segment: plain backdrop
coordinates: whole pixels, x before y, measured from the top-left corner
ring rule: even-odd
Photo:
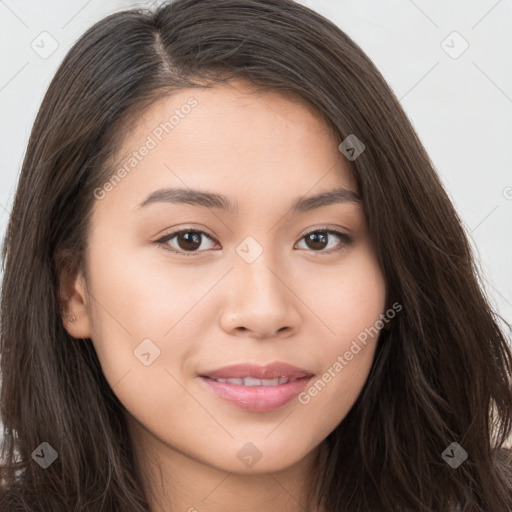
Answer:
[[[301,2],[316,10],[334,22],[360,45],[377,66],[396,94],[423,142],[465,225],[486,280],[486,290],[495,308],[508,322],[512,322],[512,278],[510,270],[512,245],[512,0],[311,0]],[[126,8],[156,5],[156,1],[99,0],[0,0],[0,128],[0,234],[3,238],[27,142],[36,113],[51,78],[70,47],[87,28],[107,14]]]

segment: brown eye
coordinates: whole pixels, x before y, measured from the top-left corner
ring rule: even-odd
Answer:
[[[197,251],[203,244],[203,236],[210,240],[213,240],[208,234],[203,231],[197,230],[187,229],[178,231],[168,234],[153,243],[158,245],[162,245],[166,250],[187,256],[191,256],[204,251]],[[174,247],[169,244],[172,239],[176,239]]]
[[[199,248],[201,244],[201,237],[202,235],[196,232],[192,232],[186,231],[188,232],[181,232],[176,235],[176,240],[181,249],[193,251]]]
[[[353,243],[353,239],[345,233],[329,229],[318,229],[305,235],[301,240],[305,240],[306,248],[313,250],[313,252],[318,252],[322,254],[329,254],[345,250],[347,246],[351,245]],[[342,242],[337,243],[339,247],[329,248],[329,250],[325,250],[329,243],[331,237],[328,235],[333,235]]]
[[[327,232],[314,232],[305,236],[306,244],[311,248],[317,250],[323,250],[327,244],[328,240]]]
[[[191,229],[183,229],[166,235],[153,243],[157,245],[162,245],[164,249],[185,256],[193,256],[206,251],[204,250],[199,250],[203,244],[203,239],[213,240],[213,238],[204,231]],[[337,252],[344,251],[346,247],[353,243],[353,239],[347,234],[331,229],[318,229],[305,235],[301,240],[305,240],[306,248],[320,254],[329,254]],[[338,247],[329,247],[330,240],[334,237],[339,239]],[[175,239],[173,246],[168,243]]]

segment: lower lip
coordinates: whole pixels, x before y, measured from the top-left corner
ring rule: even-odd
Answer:
[[[304,390],[311,377],[304,377],[288,383],[271,386],[247,386],[228,383],[221,383],[206,377],[201,377],[208,387],[221,398],[240,408],[258,412],[275,410],[283,406],[292,400]]]

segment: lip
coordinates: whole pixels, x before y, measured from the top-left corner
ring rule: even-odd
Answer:
[[[222,378],[235,378],[252,377],[260,379],[273,379],[281,377],[299,379],[305,377],[310,377],[314,375],[305,369],[282,362],[274,362],[263,366],[247,363],[239,364],[223,367],[219,369],[202,373],[200,377],[209,377],[213,379]]]
[[[291,401],[304,390],[311,378],[310,376],[302,377],[294,381],[273,386],[248,386],[236,384],[218,382],[209,377],[201,376],[201,381],[220,398],[242,409],[257,412],[271,411],[280,408]]]
[[[291,401],[303,391],[314,374],[302,368],[282,362],[274,362],[263,366],[247,363],[231,365],[199,375],[209,390],[213,391],[217,396],[237,407],[247,410],[257,412],[271,411],[282,407]],[[259,379],[275,379],[281,377],[297,380],[283,384],[272,386],[248,386],[217,381],[213,379],[245,378],[243,377],[251,377]]]

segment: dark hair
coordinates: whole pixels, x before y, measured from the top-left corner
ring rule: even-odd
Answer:
[[[325,457],[309,490],[325,511],[512,511],[512,459],[504,444],[512,432],[512,353],[496,316],[482,293],[481,282],[462,226],[425,150],[395,96],[370,59],[341,29],[314,11],[290,0],[180,0],[160,6],[155,12],[139,9],[113,13],[90,28],[69,51],[49,86],[33,126],[3,247],[4,277],[1,300],[1,417],[4,427],[1,475],[1,510],[149,511],[140,468],[136,464],[121,404],[106,381],[90,339],[75,341],[62,326],[62,303],[57,291],[62,274],[86,270],[84,256],[95,189],[112,177],[119,144],[139,115],[155,100],[181,88],[208,87],[237,77],[265,91],[277,91],[302,99],[319,112],[341,140],[354,133],[365,145],[365,151],[349,164],[355,176],[386,283],[389,302],[404,305],[390,329],[382,330],[370,374],[353,408],[323,443]],[[43,440],[56,449],[59,458],[44,471],[30,456]],[[467,460],[454,470],[441,455],[455,441],[469,454]]]

